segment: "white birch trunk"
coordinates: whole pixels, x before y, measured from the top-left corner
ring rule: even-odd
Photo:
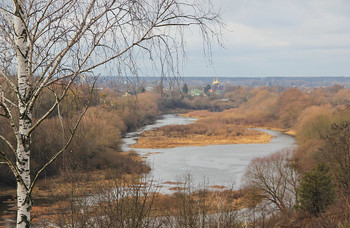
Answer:
[[[19,120],[18,131],[16,135],[17,141],[17,152],[16,150],[17,158],[16,165],[19,172],[20,178],[17,178],[17,227],[29,227],[31,207],[31,200],[29,195],[28,197],[28,189],[31,183],[30,172],[30,136],[27,134],[32,125],[31,110],[28,110],[28,105],[30,97],[30,90],[28,70],[28,51],[27,34],[23,9],[23,0],[18,2],[14,15],[15,36],[18,72],[17,73],[18,90],[19,96],[18,95]]]

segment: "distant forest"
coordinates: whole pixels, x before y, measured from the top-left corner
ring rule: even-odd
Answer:
[[[222,77],[213,75],[213,77],[183,77],[176,79],[171,78],[171,84],[175,83],[182,84],[186,82],[188,86],[196,87],[197,86],[204,86],[213,82],[214,77],[218,77],[221,82],[228,86],[241,86],[258,87],[263,86],[286,87],[302,87],[306,88],[321,87],[326,87],[331,86],[335,84],[339,84],[346,88],[350,88],[350,76],[343,76],[311,77]],[[155,84],[161,82],[160,77],[151,77],[143,76],[137,77],[115,76],[101,76],[99,79],[99,85],[114,85],[110,82],[120,82],[124,81],[129,83],[150,85]],[[164,80],[164,85],[168,84],[168,80]]]

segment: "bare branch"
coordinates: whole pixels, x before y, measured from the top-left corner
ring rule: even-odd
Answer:
[[[57,98],[55,102],[47,112],[38,120],[36,122],[30,129],[27,134],[28,137],[44,120],[54,111],[54,110],[65,96],[71,85],[74,81],[77,76],[79,71],[75,73],[75,74],[70,80],[63,91],[62,92],[61,96],[58,98]]]
[[[1,6],[0,9],[0,13],[5,16],[3,17],[6,19],[7,23],[9,23],[12,28],[14,28],[14,25],[12,21],[8,15],[6,11],[5,13],[5,11]]]
[[[12,128],[14,133],[17,134],[18,130],[14,121],[14,119],[11,111],[6,104],[7,103],[5,103],[1,101],[0,103],[0,107],[2,107],[5,112],[5,115],[2,115],[7,119],[8,119],[9,122]]]
[[[54,155],[36,174],[33,180],[29,189],[28,194],[30,196],[38,178],[42,172],[58,158],[67,148],[71,142],[80,123],[83,117],[87,111],[89,107],[89,105],[87,105],[80,115],[73,129],[73,130],[69,131],[71,132],[71,136],[61,150]],[[90,99],[91,101],[92,91],[93,91],[96,80],[95,80],[93,84],[92,88],[90,92]]]
[[[0,28],[6,37],[11,43],[14,48],[15,43],[11,36],[10,35],[3,26],[0,26]],[[0,13],[5,16],[6,21],[10,24],[8,25],[12,27],[10,28],[14,30],[14,26],[12,22],[5,11],[0,6]]]
[[[146,66],[151,59],[151,67],[156,70],[160,67],[161,75],[175,75],[179,73],[177,63],[181,60],[179,53],[184,55],[184,28],[194,24],[199,28],[206,43],[211,35],[216,36],[216,32],[206,25],[206,22],[218,23],[217,15],[195,0],[84,0],[36,1],[12,0],[13,4],[7,2],[0,6],[1,25],[0,30],[1,36],[0,55],[1,61],[0,76],[4,78],[10,88],[6,97],[2,94],[0,105],[0,116],[4,117],[9,121],[17,141],[17,148],[4,137],[0,137],[16,155],[16,164],[6,158],[4,153],[0,152],[0,158],[10,167],[18,182],[18,224],[28,222],[24,218],[30,219],[31,194],[38,178],[44,170],[56,160],[69,146],[80,123],[89,106],[80,113],[70,135],[63,136],[63,147],[36,173],[32,183],[30,176],[30,159],[31,133],[58,107],[58,117],[62,126],[62,118],[59,108],[60,104],[77,78],[83,74],[95,75],[98,67],[105,65],[109,67],[116,63],[118,72],[129,73],[137,75],[140,71],[143,59]],[[55,99],[43,115],[36,118],[33,124],[33,112],[38,100],[44,93],[44,89],[51,87]],[[18,70],[17,83],[6,73]],[[11,94],[16,94],[17,100],[9,99]],[[56,91],[57,83],[62,86]],[[15,17],[13,23],[10,15]]]
[[[18,90],[16,86],[15,85],[5,73],[1,70],[0,69],[0,74],[4,77],[9,84],[12,90],[18,95]]]
[[[17,105],[3,95],[2,94],[1,100],[2,98],[2,102],[6,102],[13,106],[13,107],[17,107]],[[0,88],[1,90],[1,86]]]
[[[37,59],[34,61],[33,60],[34,51],[35,43],[41,36],[41,35],[45,33],[46,29],[50,27],[55,21],[60,21],[63,19],[60,16],[52,18],[55,14],[59,12],[63,9],[68,5],[71,5],[66,10],[62,12],[62,16],[63,15],[71,10],[74,5],[75,2],[76,4],[76,0],[74,1],[68,1],[60,7],[47,15],[46,14],[46,13],[51,5],[51,4],[55,1],[52,0],[48,1],[41,14],[41,16],[38,20],[33,28],[31,39],[30,39],[32,43],[29,58],[31,62],[36,62],[37,62]],[[47,40],[47,42],[45,46],[46,48],[51,41],[51,44],[47,50],[46,55],[47,56],[42,59],[42,62],[37,65],[38,68],[45,60],[46,59],[51,48],[51,47],[56,43],[49,40]],[[36,70],[37,69],[32,69],[32,64],[30,64],[30,67],[33,74]],[[47,18],[48,20],[49,21],[45,24],[47,25],[42,25],[42,24]],[[57,31],[59,27],[55,27],[56,31],[53,32],[54,35]],[[37,81],[40,82],[43,77],[41,77],[41,79]],[[39,31],[40,26],[42,26],[40,30]],[[39,55],[42,53],[38,53]]]
[[[9,141],[2,135],[0,135],[0,139],[2,139],[10,148],[13,153],[16,154],[16,150],[15,149]]]
[[[87,29],[88,28],[85,28],[87,18],[93,7],[95,0],[92,0],[87,11],[86,12],[83,19],[83,23],[82,23],[72,39],[68,44],[62,51],[58,53],[54,59],[46,68],[40,77],[39,81],[43,81],[42,82],[38,89],[37,88],[35,92],[28,107],[30,109],[32,109],[34,104],[37,97],[41,91],[52,77],[53,76],[55,71],[59,66],[59,65],[64,57],[75,43],[77,43],[84,33],[84,27],[86,31]],[[46,74],[49,70],[52,65],[52,68],[48,74],[47,76]],[[77,74],[80,72],[76,72]],[[91,21],[90,24],[92,23]]]
[[[0,150],[0,158],[3,159],[10,169],[15,177],[17,181],[23,183],[24,185],[27,189],[28,191],[28,186],[25,185],[23,180],[20,174],[19,173],[19,172],[16,165],[8,158],[4,152]]]

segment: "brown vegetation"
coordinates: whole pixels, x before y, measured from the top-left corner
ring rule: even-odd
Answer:
[[[348,147],[350,112],[350,90],[337,85],[328,88],[308,89],[288,89],[268,87],[254,88],[233,87],[225,96],[228,101],[216,102],[215,97],[186,98],[177,100],[163,100],[155,93],[142,93],[135,96],[123,97],[114,92],[107,90],[94,94],[93,105],[85,116],[74,140],[65,154],[48,169],[37,186],[36,197],[44,197],[58,193],[62,196],[71,197],[73,202],[65,201],[60,207],[60,225],[86,222],[86,217],[106,214],[112,218],[117,217],[124,221],[133,222],[153,221],[168,225],[175,221],[182,227],[219,224],[224,227],[233,227],[240,223],[236,219],[237,209],[244,207],[255,216],[247,222],[252,226],[279,226],[320,227],[347,226],[350,220],[349,179],[348,168],[349,152]],[[194,190],[185,182],[177,189],[177,193],[171,196],[147,193],[147,199],[140,193],[146,189],[144,183],[137,183],[132,193],[139,197],[102,203],[95,207],[85,207],[84,202],[74,202],[80,191],[83,195],[102,190],[95,185],[112,186],[125,186],[125,182],[116,182],[120,177],[147,172],[149,169],[135,153],[125,154],[119,150],[122,134],[150,122],[159,114],[158,107],[160,103],[162,108],[171,108],[173,104],[183,108],[207,108],[212,110],[225,110],[219,113],[201,110],[188,113],[185,116],[199,118],[195,124],[180,126],[168,126],[155,131],[145,132],[140,139],[136,147],[148,147],[152,148],[230,143],[242,143],[244,139],[269,141],[270,137],[252,130],[247,130],[247,126],[278,129],[294,133],[299,147],[291,159],[284,159],[286,166],[278,166],[282,154],[254,160],[246,177],[250,187],[242,191],[208,191],[209,187]],[[65,132],[69,131],[70,124],[76,117],[73,113],[81,108],[81,102],[84,103],[84,90],[77,85],[61,105],[61,115],[67,117],[63,125],[56,111],[34,133],[33,159],[32,166],[36,168],[46,161],[61,144]],[[320,162],[325,163],[330,167],[330,174],[336,190],[334,203],[318,214],[314,215],[302,210],[297,210],[292,206],[296,203],[295,186],[291,185],[290,178],[298,176],[302,178]],[[270,204],[262,203],[269,195],[263,188],[254,182],[274,167],[280,176],[268,176],[272,182],[276,177],[283,181],[274,189],[277,205],[282,213],[270,210]],[[48,94],[48,99],[40,102],[35,112],[41,114],[47,105],[55,99]],[[10,184],[14,180],[9,180],[7,171],[1,167],[0,182]],[[54,179],[57,184],[52,183],[52,189],[48,189],[46,183],[56,174],[61,174],[60,178]],[[118,170],[118,178],[105,175],[103,170]],[[10,132],[6,124],[1,123],[1,132],[5,135]],[[285,192],[290,190],[289,186],[293,186],[293,197],[285,198]],[[223,217],[210,219],[209,213],[220,212]],[[161,211],[167,221],[153,220]],[[123,214],[116,214],[118,206],[126,206]],[[68,178],[65,172],[73,172],[76,179]],[[92,173],[80,172],[83,170],[95,171]],[[1,141],[0,148],[6,148]],[[120,192],[120,194],[130,194],[130,192]],[[215,190],[221,186],[212,186]],[[234,216],[231,221],[229,215]],[[140,213],[141,208],[146,209]],[[112,226],[116,224],[111,220]],[[77,209],[83,207],[83,211]]]
[[[182,146],[199,146],[225,144],[237,144],[260,143],[268,143],[272,138],[272,136],[266,133],[254,130],[247,129],[248,123],[245,123],[242,115],[234,109],[232,109],[218,113],[214,113],[205,110],[201,111],[194,111],[183,115],[200,119],[193,124],[183,125],[176,125],[166,126],[142,133],[138,140],[137,144],[133,145],[134,148],[170,148]]]
[[[272,138],[272,136],[266,133],[253,130],[248,130],[242,127],[235,126],[230,129],[220,129],[210,128],[210,126],[206,125],[195,124],[195,126],[191,125],[186,126],[178,125],[169,126],[143,133],[138,140],[138,143],[132,146],[134,148],[170,148],[186,146],[204,146],[208,145],[231,144],[265,143],[268,143]]]
[[[321,227],[348,226],[350,219],[350,205],[348,189],[348,183],[350,183],[348,163],[349,159],[349,134],[350,108],[349,104],[350,90],[344,88],[340,85],[335,85],[327,88],[308,89],[263,87],[254,89],[238,87],[233,88],[225,95],[228,100],[236,105],[236,108],[225,110],[220,113],[214,113],[206,111],[194,111],[185,115],[187,116],[201,119],[197,122],[208,124],[225,121],[224,125],[236,124],[235,129],[239,129],[240,126],[251,126],[278,129],[296,137],[298,148],[293,156],[282,166],[266,165],[268,162],[272,163],[273,157],[257,159],[252,163],[249,177],[251,185],[246,193],[250,192],[251,197],[245,199],[246,205],[253,214],[258,214],[258,218],[250,223],[253,226],[278,226]],[[331,181],[336,189],[334,202],[319,213],[313,214],[294,207],[297,203],[298,195],[295,191],[300,182],[291,183],[289,178],[300,176],[300,180],[319,163],[324,163],[330,167]],[[276,194],[270,192],[275,197],[280,193],[285,196],[286,191],[292,190],[287,186],[294,186],[294,199],[281,204],[282,199],[270,197],[280,208],[281,214],[271,210],[271,205],[262,202],[270,195],[264,189],[255,182],[259,176],[265,178],[274,166],[277,170],[271,172],[279,175],[270,176],[269,184],[284,184],[280,181],[276,183],[273,178],[283,177],[285,189],[280,186],[268,186],[274,188]],[[196,137],[185,127],[177,127],[161,130],[157,133],[148,133],[153,137],[161,138],[164,134],[173,137],[173,141],[182,141],[181,137],[174,137],[181,134],[175,129],[179,129],[189,134],[191,139]],[[201,130],[203,135],[207,134],[206,128],[194,125]],[[221,137],[228,137],[224,132]],[[211,130],[216,128],[211,125]]]
[[[345,226],[349,224],[350,218],[350,207],[349,194],[347,190],[349,181],[348,168],[344,169],[338,168],[348,164],[349,156],[348,144],[349,140],[347,122],[350,121],[349,90],[337,85],[328,88],[308,89],[301,90],[294,88],[286,89],[266,87],[252,89],[237,87],[226,95],[229,102],[234,102],[238,107],[217,113],[205,111],[194,111],[185,115],[200,119],[192,125],[182,126],[170,126],[154,131],[143,133],[148,137],[152,137],[152,144],[157,143],[162,146],[195,145],[203,145],[203,141],[215,144],[226,138],[235,139],[250,134],[256,138],[256,132],[247,130],[245,126],[252,126],[270,128],[278,128],[285,131],[294,132],[297,140],[298,148],[294,155],[283,157],[289,153],[273,155],[267,158],[255,159],[250,168],[250,174],[246,175],[250,188],[244,191],[245,198],[240,195],[238,202],[225,204],[226,199],[218,197],[206,190],[200,191],[190,196],[185,192],[192,192],[186,183],[178,189],[178,195],[174,196],[178,204],[171,204],[170,198],[163,198],[164,205],[174,205],[173,209],[167,212],[172,215],[179,215],[177,221],[187,226],[195,226],[199,224],[198,218],[208,218],[197,213],[199,209],[205,214],[220,210],[217,205],[226,205],[222,207],[231,212],[243,205],[253,215],[248,223],[253,226],[299,226],[320,227]],[[298,189],[299,181],[319,162],[328,163],[332,180],[336,191],[334,203],[316,215],[300,209],[296,210],[295,205],[299,203],[298,196]],[[209,101],[211,110],[215,110],[215,104],[220,104],[211,97],[194,99],[189,104],[196,104],[203,109]],[[273,186],[275,192],[271,192],[253,181],[261,181],[264,175],[270,178],[268,183],[277,184]],[[271,210],[271,203],[275,202],[281,213]],[[213,201],[219,203],[211,207]],[[146,141],[146,147],[155,147],[149,145]],[[197,138],[199,144],[194,144]],[[141,137],[139,143],[143,143]],[[166,212],[164,208],[159,210]],[[270,169],[275,169],[272,173]]]
[[[237,110],[224,111],[233,113],[238,112],[246,116],[245,122],[252,123],[262,123],[266,126],[291,129],[296,138],[298,146],[296,153],[281,166],[273,165],[273,156],[253,160],[246,175],[249,191],[252,191],[257,199],[251,208],[258,211],[262,216],[258,224],[271,226],[306,227],[323,227],[348,226],[350,215],[349,190],[350,176],[348,171],[350,131],[350,109],[348,97],[349,90],[337,85],[332,87],[301,91],[295,88],[289,89],[281,93],[277,93],[277,99],[270,98],[264,109],[260,109],[256,101],[265,102],[253,96]],[[300,181],[306,177],[315,179],[315,183],[326,183],[330,186],[328,190],[312,185],[300,186]],[[329,177],[325,174],[315,174],[314,168],[320,164],[329,167]],[[281,205],[281,196],[286,197],[286,192],[294,190],[293,200],[287,200],[288,206]],[[265,207],[264,199],[271,202],[282,212],[269,211],[269,207]],[[269,89],[269,93],[258,90],[256,97],[260,94],[276,94],[276,91]],[[305,195],[309,195],[307,201],[298,199],[301,191]],[[337,191],[335,195],[323,191],[332,191],[332,187]],[[265,215],[270,218],[266,221],[264,219]],[[311,183],[307,180],[301,183]],[[294,179],[297,175],[301,178]],[[305,206],[306,202],[310,204]],[[314,205],[322,205],[317,207]]]
[[[51,207],[43,205],[34,209],[36,213],[36,217],[41,219],[33,221],[35,225],[47,226],[50,223],[62,227],[69,225],[76,227],[119,227],[123,226],[132,227],[167,227],[176,225],[178,227],[197,227],[201,224],[210,227],[217,225],[224,227],[239,227],[241,222],[238,218],[238,210],[242,208],[240,199],[244,196],[244,192],[231,190],[215,191],[208,191],[206,185],[199,188],[194,187],[194,184],[185,179],[182,186],[178,188],[174,194],[170,195],[164,195],[157,193],[158,190],[145,180],[141,181],[134,180],[117,177],[118,178],[111,178],[105,183],[103,189],[96,183],[94,191],[95,195],[91,197],[93,203],[89,202],[88,194],[80,192],[79,185],[73,181],[68,182],[67,187],[70,191],[70,195],[68,199],[64,200],[58,198],[55,205]],[[80,178],[72,173],[71,179]],[[109,172],[107,176],[112,177],[114,172]]]
[[[121,154],[120,147],[122,135],[129,130],[134,129],[154,120],[158,114],[158,109],[157,105],[159,96],[152,93],[142,93],[135,96],[122,97],[116,93],[109,90],[105,90],[94,94],[91,107],[83,118],[72,142],[65,152],[50,166],[46,169],[45,173],[40,178],[49,177],[60,174],[66,169],[90,171],[113,168],[117,169],[121,172],[128,174],[134,173],[137,174],[148,172],[150,168],[136,156],[130,156]],[[66,98],[60,105],[60,110],[55,112],[37,128],[33,134],[32,155],[31,165],[35,171],[44,165],[58,149],[62,147],[68,136],[72,126],[77,116],[75,113],[83,107],[86,102],[87,96],[83,87],[73,86]],[[9,171],[5,165],[0,164],[2,172],[0,174],[0,183],[10,185],[15,185],[14,179],[10,178]],[[35,110],[35,114],[44,112],[49,103],[56,101],[51,98],[52,94],[48,93],[48,98],[39,102]],[[1,130],[3,135],[10,134],[10,126],[3,124]],[[0,141],[1,147],[6,148],[4,142]],[[59,116],[65,116],[64,120]]]

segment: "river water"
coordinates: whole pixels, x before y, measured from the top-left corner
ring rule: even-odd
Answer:
[[[295,146],[295,141],[293,137],[277,131],[259,129],[259,131],[263,131],[275,136],[268,144],[241,144],[213,145],[201,147],[181,147],[166,149],[144,149],[132,148],[134,151],[147,158],[146,160],[152,169],[150,176],[157,185],[163,186],[161,190],[163,193],[172,192],[169,188],[174,187],[174,183],[169,184],[169,182],[182,182],[186,176],[190,175],[192,180],[197,184],[205,181],[208,186],[215,185],[238,188],[242,183],[242,178],[250,161],[255,158],[265,156],[272,153]],[[128,133],[124,139],[123,151],[129,151],[131,145],[137,142],[138,135],[144,131],[167,125],[178,124],[188,124],[196,121],[196,119],[187,118],[174,115],[164,115],[163,118],[152,125],[149,125],[140,131],[136,132]]]
[[[200,147],[180,147],[168,149],[141,149],[131,148],[142,156],[147,157],[147,161],[152,168],[149,179],[152,179],[154,184],[161,187],[160,192],[165,193],[173,193],[171,188],[181,186],[181,184],[173,184],[168,182],[179,182],[184,181],[185,176],[190,175],[194,183],[203,183],[204,180],[208,186],[215,185],[230,187],[234,184],[237,189],[241,184],[241,179],[248,165],[252,159],[270,154],[277,151],[295,146],[295,142],[294,138],[276,131],[266,130],[260,130],[268,133],[274,136],[270,143],[266,144],[243,144],[215,145]],[[177,116],[178,115],[163,115],[163,118],[151,125],[149,125],[138,131],[128,133],[124,138],[124,143],[122,146],[123,151],[129,151],[131,145],[135,144],[140,133],[153,129],[167,125],[180,124],[187,124],[195,122],[196,119]],[[11,214],[15,212],[15,208],[11,209],[15,203],[13,196],[2,196],[0,199],[0,227],[12,227],[13,225],[11,218],[16,216]]]
[[[152,179],[155,185],[162,186],[159,192],[166,193],[173,193],[172,188],[178,186],[182,184],[172,184],[168,182],[181,182],[189,174],[194,183],[203,183],[204,180],[208,186],[215,185],[230,187],[234,184],[237,189],[242,183],[241,179],[247,167],[251,160],[257,157],[262,157],[277,151],[295,146],[295,142],[294,138],[276,131],[264,130],[259,131],[264,131],[274,136],[270,143],[266,144],[240,144],[218,145],[213,145],[201,147],[180,147],[168,149],[141,149],[131,148],[142,156],[147,158],[146,160],[152,168],[149,179]],[[163,115],[163,118],[151,125],[148,125],[139,131],[128,133],[124,138],[124,143],[122,146],[123,151],[129,151],[131,145],[135,144],[140,133],[153,129],[167,125],[180,124],[187,124],[195,122],[196,119],[177,116],[178,115]],[[13,196],[2,196],[0,199],[0,226],[11,227],[12,222],[6,221],[3,216],[9,214],[8,210],[14,202]]]

